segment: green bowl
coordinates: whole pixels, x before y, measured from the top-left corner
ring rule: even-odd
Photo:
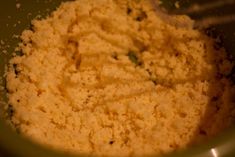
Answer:
[[[15,48],[20,41],[18,35],[25,29],[30,27],[30,21],[39,15],[45,17],[50,12],[58,7],[60,3],[67,0],[18,0],[19,4],[14,0],[2,1],[0,3],[0,76],[3,76],[0,80],[0,85],[5,86],[4,74],[6,66],[13,53]],[[38,145],[17,134],[6,122],[6,111],[5,109],[7,104],[6,89],[0,90],[0,156],[35,157],[63,157],[76,156],[72,155],[64,154],[61,152],[48,149]],[[174,157],[235,157],[235,129],[231,128],[213,139],[205,142],[204,144],[192,146],[186,150],[185,149],[165,156]],[[231,22],[213,27],[213,34],[219,35],[222,39],[225,47],[230,54],[235,55],[235,22]],[[200,14],[192,14],[191,17],[198,19],[207,15],[224,15],[230,12],[233,12],[235,6],[228,6],[217,9],[213,9]],[[163,0],[163,6],[171,10],[175,9],[175,0]],[[181,6],[186,7],[195,1],[189,1],[183,0],[178,2],[180,2]],[[201,3],[210,2],[210,0],[195,0]],[[79,156],[86,156],[84,155],[76,155]]]

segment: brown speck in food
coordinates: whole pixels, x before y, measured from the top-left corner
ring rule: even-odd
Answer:
[[[213,96],[211,99],[211,101],[218,101],[219,99],[219,97],[217,96]]]
[[[127,9],[127,13],[128,15],[132,13],[132,9],[128,7]]]
[[[216,109],[217,113],[220,109],[221,108],[219,104],[215,104]]]
[[[115,51],[112,55],[112,58],[116,60],[118,60],[118,56],[116,52]]]
[[[214,49],[218,51],[219,50],[222,48],[223,48],[224,45],[221,39],[221,37],[217,37],[217,39],[216,39],[214,44],[213,45]]]
[[[13,106],[11,105],[9,105],[7,109],[7,113],[10,118],[13,116],[14,112]]]
[[[115,141],[112,140],[108,143],[111,145],[113,145]]]
[[[205,131],[202,129],[200,129],[199,133],[202,135],[206,136],[207,135],[206,131]]]
[[[79,69],[81,63],[81,59],[82,57],[80,53],[78,53],[77,55],[76,53],[75,60],[76,68]]]
[[[19,73],[19,71],[17,69],[17,64],[13,64],[13,68],[16,75],[20,74]]]
[[[140,22],[147,18],[147,14],[143,11],[140,11],[139,15],[136,17],[136,21],[139,21]]]
[[[158,80],[156,78],[151,78],[150,80],[155,84],[153,85],[158,85]]]
[[[223,77],[224,76],[220,73],[217,73],[216,76],[217,79],[222,79]]]
[[[187,116],[187,114],[182,112],[180,113],[179,114],[181,118],[186,118]]]
[[[37,93],[38,97],[39,96],[43,93],[42,90],[38,90]]]

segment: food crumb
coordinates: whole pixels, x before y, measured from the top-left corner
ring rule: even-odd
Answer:
[[[179,1],[177,1],[175,2],[175,6],[178,10],[180,8],[180,4]]]
[[[16,8],[19,9],[20,9],[21,5],[20,3],[16,3]]]
[[[15,34],[14,33],[12,37],[17,39],[21,37],[20,36]]]
[[[2,50],[3,54],[7,54],[7,50],[3,50],[3,52]]]
[[[2,40],[0,40],[0,44],[3,45],[6,43]]]

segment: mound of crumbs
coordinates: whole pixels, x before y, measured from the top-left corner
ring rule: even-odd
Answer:
[[[24,31],[21,36],[22,42],[18,45],[23,54],[11,58],[7,74],[7,84],[9,103],[13,111],[11,120],[19,133],[40,144],[70,153],[90,154],[101,156],[132,156],[170,153],[179,149],[183,149],[195,144],[204,142],[214,137],[234,123],[235,119],[235,85],[230,77],[233,73],[234,65],[231,56],[227,55],[224,48],[219,47],[216,41],[202,32],[191,27],[176,27],[157,15],[149,1],[143,0],[77,0],[64,3],[46,19],[32,21],[32,29]],[[192,20],[185,15],[172,17],[179,21],[193,24]]]

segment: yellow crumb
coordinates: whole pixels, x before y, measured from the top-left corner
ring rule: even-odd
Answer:
[[[178,10],[180,7],[179,1],[177,1],[175,2],[175,6]]]

